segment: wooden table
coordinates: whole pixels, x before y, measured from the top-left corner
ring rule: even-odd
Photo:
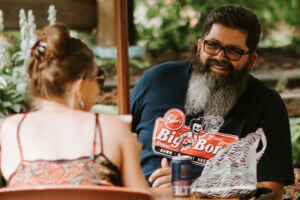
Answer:
[[[191,197],[173,197],[171,193],[171,188],[151,188],[151,191],[153,196],[155,200],[189,200],[194,198]]]
[[[153,196],[155,200],[201,200],[201,199],[197,198],[187,197],[173,197],[171,193],[171,189],[169,188],[151,188],[151,191]],[[238,200],[236,199],[227,199],[228,200]],[[205,200],[203,198],[202,200]],[[225,199],[223,199],[223,200],[227,200]],[[209,199],[212,200],[214,199]]]

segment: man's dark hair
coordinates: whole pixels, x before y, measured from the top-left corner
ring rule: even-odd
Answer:
[[[230,4],[226,4],[228,5],[223,5],[213,9],[212,10],[206,19],[204,25],[204,30],[202,36],[203,38],[210,32],[211,28],[214,23],[219,23],[230,28],[239,29],[243,31],[247,32],[247,36],[246,43],[247,46],[250,50],[250,52],[254,52],[256,49],[261,36],[262,29],[262,25],[257,15],[250,10],[240,5]]]

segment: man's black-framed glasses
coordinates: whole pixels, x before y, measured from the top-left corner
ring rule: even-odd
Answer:
[[[227,59],[234,61],[238,61],[244,55],[249,53],[251,52],[240,49],[236,47],[230,46],[223,46],[219,43],[214,41],[208,40],[203,40],[204,46],[204,51],[207,53],[211,55],[215,55],[219,54],[221,50],[223,50]]]

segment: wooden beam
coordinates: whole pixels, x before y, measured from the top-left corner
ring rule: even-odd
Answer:
[[[0,8],[4,14],[4,21],[5,29],[19,29],[19,9],[24,8],[27,12],[30,8],[34,14],[36,23],[38,28],[48,25],[47,18],[48,14],[47,12],[49,5],[54,4],[57,11],[57,22],[61,22],[67,25],[73,29],[86,30],[90,30],[97,27],[97,0],[0,0]]]
[[[117,82],[118,106],[119,114],[129,114],[129,84],[128,61],[128,22],[127,17],[128,19],[127,12],[127,0],[115,0],[115,5],[116,27],[116,35],[117,57]]]

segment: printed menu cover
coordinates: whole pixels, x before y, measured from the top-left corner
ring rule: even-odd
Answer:
[[[153,151],[157,154],[171,158],[179,154],[184,155],[188,155],[192,157],[192,162],[195,164],[204,166],[207,160],[215,156],[220,149],[238,140],[238,136],[232,135],[230,134],[217,132],[225,120],[218,116],[207,116],[191,120],[190,126],[185,125],[185,115],[180,109],[172,108],[166,112],[164,116],[156,119],[153,133],[152,144]]]

